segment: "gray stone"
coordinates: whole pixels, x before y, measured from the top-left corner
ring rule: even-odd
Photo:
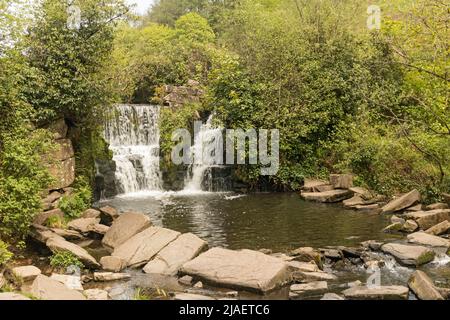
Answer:
[[[50,278],[50,279],[58,281],[65,285],[68,289],[83,291],[84,290],[82,286],[81,279],[81,277],[77,275],[69,275],[59,274],[53,273]]]
[[[37,276],[41,274],[41,270],[34,266],[31,265],[27,266],[22,266],[13,268],[12,271],[13,275],[18,278],[25,282],[34,280]]]
[[[131,275],[126,273],[122,273],[104,272],[94,272],[93,277],[94,275],[94,280],[100,282],[118,281],[125,280],[129,280],[131,277]]]
[[[155,258],[146,265],[143,270],[146,273],[173,275],[177,274],[182,265],[188,261],[192,260],[194,258],[207,247],[207,242],[190,233],[180,235],[175,241],[170,243],[157,254]]]
[[[450,222],[446,220],[430,228],[425,231],[427,234],[436,235],[440,235],[448,233],[450,230]]]
[[[102,269],[107,271],[114,272],[119,272],[123,270],[127,267],[127,261],[118,257],[110,256],[105,256],[100,259],[100,263],[102,267]]]
[[[106,290],[96,289],[87,289],[89,290],[84,290],[83,293],[85,295],[88,300],[109,300],[108,292]]]
[[[342,201],[350,198],[353,196],[353,192],[349,190],[330,190],[332,191],[318,192],[310,193],[302,192],[301,195],[305,200],[326,203],[334,203]]]
[[[408,282],[409,287],[416,295],[419,299],[424,300],[445,300],[435,287],[431,279],[422,271],[416,270],[411,276]]]
[[[353,187],[353,175],[351,174],[331,174],[330,177],[330,183],[334,188],[339,189],[349,189],[349,188]]]
[[[314,261],[319,268],[322,268],[323,263],[322,260],[322,254],[318,251],[310,247],[302,247],[296,249],[291,252],[291,254],[297,262],[298,261],[305,262],[309,262]]]
[[[63,239],[55,238],[51,238],[47,240],[46,244],[54,253],[68,251],[75,255],[84,265],[88,267],[99,268],[100,266],[96,260],[84,249],[77,245],[67,241]]]
[[[408,207],[406,210],[406,212],[412,212],[423,211],[423,205],[419,203],[420,204],[418,204],[414,206]]]
[[[428,234],[424,232],[417,232],[407,236],[408,240],[408,242],[422,245],[436,247],[440,247],[445,248],[445,252],[450,246],[450,240],[444,239],[440,237]]]
[[[43,199],[42,198],[42,202],[43,210],[46,211],[56,208],[54,203],[62,197],[62,195],[61,193],[57,191],[54,191],[49,193],[49,195]]]
[[[144,265],[149,261],[162,249],[177,238],[180,234],[179,232],[159,227],[151,227],[137,234],[118,247],[113,251],[112,256],[119,257],[127,261],[127,266],[132,267],[138,267]]]
[[[423,264],[427,263],[433,260],[435,255],[434,251],[428,248],[422,246],[418,246],[406,245],[395,243],[388,243],[381,247],[382,251],[391,255],[395,257],[397,261],[405,265],[412,266],[419,266]]]
[[[254,291],[264,293],[279,287],[289,281],[290,277],[288,266],[284,261],[253,250],[244,250],[236,251],[220,248],[213,248],[202,254],[196,258],[184,264],[181,269],[181,273],[186,274],[213,284],[234,289],[241,289]]]
[[[416,190],[414,190],[393,200],[383,207],[382,210],[385,213],[393,212],[397,212],[405,209],[412,206],[421,200],[421,196],[419,192]]]
[[[104,206],[99,209],[101,213],[107,216],[113,220],[117,219],[119,216],[119,215],[118,211],[114,208],[110,206]]]
[[[421,229],[426,230],[430,228],[435,225],[447,220],[450,221],[450,209],[437,209],[439,210],[425,211],[415,212],[406,214],[407,218],[415,220],[418,224]]]
[[[36,297],[43,300],[86,300],[83,294],[75,290],[68,289],[65,285],[60,282],[43,275],[38,275],[34,281],[31,288],[31,294]]]
[[[371,288],[363,286],[355,286],[342,292],[347,299],[366,300],[405,300],[408,298],[409,288],[402,286],[385,286],[371,287]]]
[[[343,203],[344,207],[348,208],[352,208],[358,205],[363,205],[365,204],[365,200],[359,195],[356,195],[351,198],[343,201]]]
[[[99,235],[104,235],[109,231],[110,227],[107,226],[102,224],[97,223],[90,226],[90,230],[88,231],[95,233]]]
[[[113,249],[117,248],[119,246],[140,232],[150,227],[151,223],[149,217],[142,214],[134,213],[125,213],[121,215],[116,219],[111,227],[105,235],[102,242],[106,247]]]

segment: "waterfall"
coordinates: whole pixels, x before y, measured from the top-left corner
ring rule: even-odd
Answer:
[[[105,139],[110,145],[110,149],[113,153],[113,159],[116,164],[115,176],[119,193],[129,193],[146,190],[146,191],[161,190],[161,175],[159,165],[159,130],[158,125],[159,107],[147,105],[115,105],[107,116],[105,123]]]
[[[212,183],[211,184],[212,177],[211,168],[219,163],[216,163],[214,154],[208,154],[209,150],[205,147],[214,143],[217,145],[222,143],[222,128],[214,128],[212,125],[213,115],[211,115],[205,124],[201,125],[194,138],[194,144],[190,149],[190,153],[194,160],[188,169],[185,181],[185,191],[194,192],[202,191],[204,185],[211,189]],[[213,190],[207,190],[208,192]]]

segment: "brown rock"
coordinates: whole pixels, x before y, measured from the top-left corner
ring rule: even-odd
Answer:
[[[97,210],[92,208],[86,210],[82,213],[81,218],[100,218],[101,212]]]
[[[405,215],[408,219],[412,219],[416,221],[421,229],[426,230],[430,228],[435,225],[447,220],[450,221],[450,209],[439,209],[437,210],[408,213]]]
[[[22,266],[13,268],[12,271],[13,275],[18,278],[25,282],[34,280],[37,276],[41,274],[41,270],[34,266],[31,265],[27,266]]]
[[[48,170],[50,174],[55,180],[49,187],[50,190],[56,190],[64,188],[70,186],[74,182],[75,178],[75,159],[76,158],[72,157],[62,161],[56,161],[58,162],[47,165]]]
[[[445,209],[449,209],[449,208],[448,204],[444,203],[437,203],[429,205],[426,208],[426,210],[432,210]]]
[[[384,213],[395,212],[397,212],[405,209],[412,206],[421,200],[421,196],[419,192],[417,190],[413,190],[413,191],[401,196],[394,200],[390,202],[385,206],[382,209]]]
[[[82,235],[78,232],[74,230],[69,230],[56,228],[52,228],[51,231],[67,240],[80,240],[84,239],[83,235]]]
[[[31,299],[21,294],[12,292],[0,292],[0,301],[18,300],[31,300]]]
[[[96,260],[84,249],[77,245],[67,241],[63,239],[53,238],[49,238],[46,243],[47,247],[49,247],[52,252],[59,252],[68,251],[78,257],[83,264],[88,267],[99,268],[100,266]]]
[[[303,188],[301,189],[305,192],[318,192],[318,189],[316,188],[323,186],[328,185],[328,182],[320,180],[306,179],[305,179]]]
[[[442,296],[439,292],[435,287],[432,281],[424,272],[417,270],[411,276],[408,282],[410,288],[416,295],[419,299],[424,300],[444,300]]]
[[[437,236],[440,235],[448,233],[450,230],[450,222],[446,220],[426,230],[425,232],[429,234]]]
[[[302,192],[301,195],[305,200],[320,202],[325,203],[334,203],[342,201],[350,198],[353,196],[353,192],[352,192],[348,190],[333,190],[329,191],[321,192],[316,192],[310,193]]]
[[[330,183],[334,188],[339,189],[349,189],[349,188],[353,187],[353,175],[351,174],[331,174],[330,177]]]
[[[65,285],[60,282],[43,275],[37,276],[32,285],[31,292],[34,296],[40,299],[45,300],[85,300],[85,297],[79,292],[75,290],[68,289]]]
[[[62,220],[64,217],[64,213],[59,209],[53,209],[53,210],[42,212],[35,216],[34,221],[33,219],[33,224],[42,225],[46,224],[49,218],[53,217],[57,217]]]
[[[102,242],[106,247],[113,249],[119,246],[135,235],[151,226],[151,223],[149,217],[142,214],[134,213],[124,213],[119,216],[105,235]]]
[[[62,139],[66,137],[67,135],[68,127],[64,119],[60,119],[50,124],[47,128],[49,131],[53,133],[53,138],[56,139]]]
[[[371,288],[363,286],[355,286],[342,292],[347,299],[366,300],[407,300],[409,291],[407,287],[399,286],[383,286],[375,287]]]
[[[87,233],[91,231],[92,230],[92,226],[98,224],[101,220],[97,218],[81,218],[73,220],[67,224],[70,229],[78,231],[82,233]]]
[[[382,246],[381,249],[382,251],[391,255],[398,261],[403,264],[409,266],[419,266],[427,263],[433,260],[435,255],[434,251],[428,248],[422,246],[418,246],[406,245],[395,243],[389,243]]]
[[[114,272],[119,272],[125,269],[127,265],[127,261],[118,257],[110,256],[105,256],[100,259],[100,263],[102,267],[102,269],[107,271]]]
[[[413,220],[408,220],[403,224],[402,231],[404,231],[410,233],[414,232],[415,231],[419,228],[418,224]]]
[[[413,243],[429,246],[436,247],[440,247],[445,248],[445,252],[450,246],[450,240],[444,239],[440,237],[428,234],[424,232],[417,232],[407,236],[408,240],[408,242]]]

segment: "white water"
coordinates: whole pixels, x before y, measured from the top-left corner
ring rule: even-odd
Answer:
[[[194,138],[194,145],[189,149],[194,160],[188,169],[185,181],[185,187],[183,191],[187,193],[196,193],[204,191],[202,187],[204,180],[212,180],[210,168],[218,164],[215,160],[215,156],[212,154],[208,154],[208,150],[205,146],[222,143],[221,137],[222,135],[222,128],[215,128],[212,126],[213,114],[208,119],[206,123],[202,125],[199,131]]]
[[[105,123],[105,138],[110,145],[110,149],[113,153],[113,159],[116,164],[116,168],[115,177],[118,184],[118,188],[121,193],[132,193],[142,191],[158,191],[162,189],[161,176],[159,165],[159,130],[158,125],[159,111],[159,107],[147,105],[116,105],[108,116]]]

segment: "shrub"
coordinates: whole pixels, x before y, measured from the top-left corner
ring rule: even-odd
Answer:
[[[7,263],[13,256],[13,255],[8,249],[8,245],[4,242],[0,240],[0,266],[1,266]]]
[[[55,253],[50,259],[50,265],[55,268],[66,269],[71,266],[75,266],[80,268],[80,269],[84,267],[83,263],[73,254],[70,252],[66,251],[62,251],[62,252]]]
[[[82,178],[77,178],[77,181],[75,183],[74,191],[71,195],[63,196],[58,205],[59,208],[64,212],[67,217],[72,219],[77,218],[81,215],[81,213],[90,207],[92,199],[92,192],[91,188],[84,178],[80,177]]]

